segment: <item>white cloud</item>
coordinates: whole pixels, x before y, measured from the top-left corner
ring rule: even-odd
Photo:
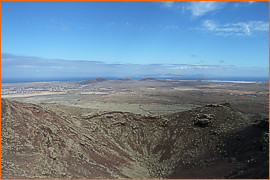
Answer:
[[[175,2],[173,1],[165,1],[161,3],[163,4],[163,6],[167,8],[172,8]]]
[[[185,64],[183,65],[174,65],[170,67],[169,68],[169,69],[174,70],[186,70],[190,69],[188,70],[194,69],[192,70],[197,69],[217,69],[222,67],[223,69],[225,66],[207,65],[193,65]]]
[[[218,76],[222,75],[231,76],[232,74],[235,76],[250,76],[251,73],[255,76],[263,76],[267,77],[269,73],[269,68],[267,67],[260,68],[250,67],[251,68],[243,67],[239,67],[227,65],[222,65],[184,64],[130,64],[132,63],[124,64],[109,64],[99,61],[86,61],[47,59],[25,56],[18,56],[10,54],[1,54],[2,59],[10,58],[10,61],[2,61],[2,77],[4,77],[4,81],[8,81],[8,79],[18,79],[22,78],[31,79],[52,79],[57,80],[65,78],[69,80],[71,73],[74,78],[97,77],[110,77],[114,78],[127,77],[140,77],[153,76],[160,77],[164,75],[169,78],[180,75],[181,77],[184,75],[201,77],[202,73],[204,75]]]
[[[261,31],[269,31],[269,26],[268,22],[260,21],[254,21],[242,22],[220,25],[211,20],[206,20],[204,21],[203,22],[203,29],[209,31],[216,33],[215,34],[215,35],[228,36],[250,36],[256,32]]]
[[[64,67],[56,66],[51,66],[48,68],[53,69],[64,69]]]
[[[233,6],[234,8],[245,7],[253,5],[257,2],[255,1],[235,1],[233,4]]]
[[[207,20],[203,21],[203,26],[208,29],[208,30],[213,31],[216,29],[216,25],[214,21],[210,20]]]
[[[203,16],[210,12],[213,12],[217,10],[222,8],[224,6],[225,2],[209,1],[192,1],[187,8],[187,9],[191,11],[192,15],[196,17]]]
[[[257,1],[248,1],[248,4],[251,5],[255,3]]]
[[[39,66],[25,65],[21,65],[17,66],[14,67],[18,68],[39,68]]]
[[[261,31],[269,31],[269,23],[268,22],[258,21],[250,21],[250,25],[254,30]]]

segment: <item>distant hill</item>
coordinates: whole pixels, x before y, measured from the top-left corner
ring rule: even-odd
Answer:
[[[78,84],[84,85],[94,83],[106,81],[106,79],[102,78],[98,78],[94,79],[90,79],[85,81],[83,81]]]
[[[119,81],[133,81],[135,79],[127,78],[120,78],[115,80]]]
[[[164,82],[168,80],[163,79],[159,79],[152,77],[148,77],[146,78],[140,79],[140,81],[155,81]]]

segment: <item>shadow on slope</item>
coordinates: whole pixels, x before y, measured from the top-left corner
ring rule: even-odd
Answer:
[[[244,151],[255,140],[259,142],[268,142],[268,138],[265,134],[267,128],[260,128],[266,117],[256,116],[259,123],[254,125],[253,117],[246,116],[232,109],[228,103],[209,105],[183,112],[161,116],[148,116],[118,111],[92,111],[88,109],[49,104],[36,105],[2,99],[1,104],[2,146],[1,166],[2,178],[226,178],[244,177],[259,178],[268,178],[268,165],[264,160],[268,159],[268,148],[254,148]],[[250,165],[250,158],[255,160],[258,164]],[[262,167],[263,167],[258,175],[255,170]],[[240,133],[240,140],[234,137]],[[255,132],[251,139],[250,132]],[[238,151],[243,153],[239,156]]]

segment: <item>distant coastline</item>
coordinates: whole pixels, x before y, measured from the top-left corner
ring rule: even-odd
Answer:
[[[269,82],[269,77],[202,77],[204,78],[198,77],[183,77],[166,77],[154,76],[150,76],[158,79],[175,80],[188,80],[207,81],[212,81],[217,82],[215,81],[224,82]],[[16,78],[18,79],[13,78],[7,79],[3,78],[1,79],[1,83],[21,83],[40,82],[50,82],[57,81],[55,82],[76,81],[84,81],[89,79],[93,79],[100,78],[100,77],[80,77],[76,78],[72,77],[74,78],[31,78],[33,79],[27,78]],[[108,80],[113,80],[121,78],[124,78],[122,77],[101,77]],[[128,77],[132,79],[138,79],[136,80],[142,79],[147,77]]]

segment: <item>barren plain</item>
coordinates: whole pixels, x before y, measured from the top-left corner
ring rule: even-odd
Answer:
[[[230,82],[208,81],[179,81],[163,80],[152,78],[147,78],[140,80],[128,79],[108,80],[100,79],[90,81],[58,82],[17,83],[7,84],[2,84],[2,92],[1,97],[4,98],[37,104],[42,103],[52,103],[103,110],[113,110],[124,111],[143,114],[166,114],[186,110],[195,107],[213,103],[218,103],[224,101],[230,102],[233,107],[244,113],[268,113],[268,83],[262,82]]]

